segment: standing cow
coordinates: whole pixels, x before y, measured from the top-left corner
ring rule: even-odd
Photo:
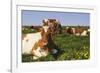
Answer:
[[[43,22],[43,26],[49,26],[51,29],[52,36],[53,35],[57,33],[61,33],[61,28],[62,30],[61,24],[58,20],[54,19],[44,19]]]
[[[68,34],[72,34],[78,36],[87,36],[88,34],[88,30],[80,27],[76,28],[72,27],[66,27],[66,31]]]

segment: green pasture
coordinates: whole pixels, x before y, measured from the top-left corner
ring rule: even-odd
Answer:
[[[23,53],[22,58],[22,62],[34,62],[49,61],[57,61],[72,60],[86,60],[90,58],[90,36],[77,36],[68,34],[64,32],[60,33],[62,34],[56,34],[53,36],[53,40],[55,43],[59,48],[61,52],[60,54],[59,52],[59,56],[58,54],[56,60],[54,56],[50,54],[46,57],[43,57],[37,60],[33,60],[32,57],[32,55],[24,55]],[[24,27],[28,29],[27,30],[23,30],[22,33],[27,33],[36,32],[36,31],[29,28],[30,27]],[[62,30],[66,29],[65,28],[64,26]]]

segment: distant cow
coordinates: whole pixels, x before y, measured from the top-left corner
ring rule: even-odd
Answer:
[[[51,29],[51,33],[53,34],[57,33],[61,33],[61,31],[62,27],[61,29],[61,24],[58,20],[54,19],[44,19],[43,22],[43,26],[49,26]]]
[[[66,32],[70,34],[72,34],[78,36],[87,36],[88,34],[88,30],[86,29],[84,29],[80,27],[76,28],[78,27],[74,28],[76,27],[66,27]]]

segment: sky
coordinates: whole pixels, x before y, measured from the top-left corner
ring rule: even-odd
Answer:
[[[47,11],[41,11],[27,10],[22,10],[21,13],[21,17],[22,25],[28,26],[35,25],[42,25],[42,20],[45,19],[56,19],[60,21],[61,25],[66,26],[79,26],[77,25],[84,26],[89,26],[90,24],[90,14],[88,13],[72,12],[61,12]]]

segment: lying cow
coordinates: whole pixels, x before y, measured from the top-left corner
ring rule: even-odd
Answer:
[[[61,33],[61,28],[62,30],[61,25],[61,23],[55,19],[44,19],[43,22],[43,26],[49,26],[51,29],[51,33],[53,34],[57,33]]]
[[[38,59],[38,58],[47,56],[49,53],[50,52],[54,53],[53,54],[57,53],[56,46],[53,41],[51,37],[51,29],[50,31],[49,26],[43,26],[40,30],[40,32],[35,33],[23,34],[22,37],[22,54],[33,54],[33,59]]]
[[[88,34],[88,30],[81,28],[68,27],[66,27],[66,32],[70,34],[73,34],[77,36],[87,36]]]

